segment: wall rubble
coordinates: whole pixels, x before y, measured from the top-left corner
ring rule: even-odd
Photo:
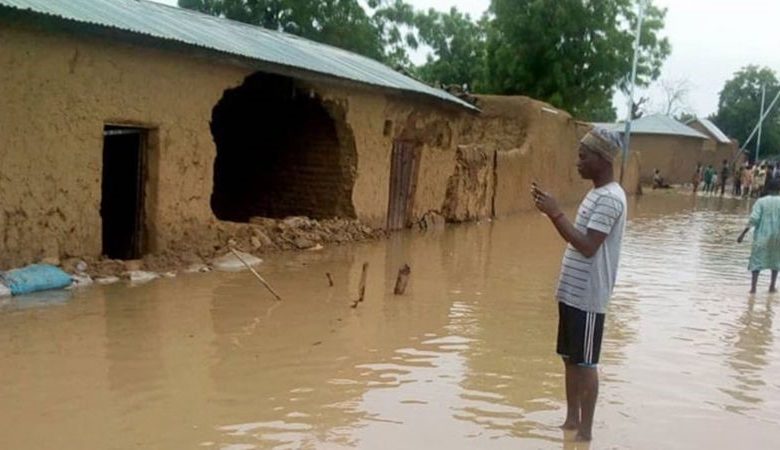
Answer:
[[[209,125],[213,109],[227,90],[240,86],[254,72],[250,68],[96,38],[57,33],[16,24],[0,27],[0,65],[13,69],[0,72],[0,93],[5,103],[0,113],[0,249],[0,269],[21,265],[49,257],[98,259],[101,253],[101,190],[103,127],[107,124],[125,124],[148,129],[145,213],[148,254],[210,254],[226,245],[225,240],[254,225],[218,221],[211,207],[216,149]],[[526,97],[477,96],[481,115],[420,98],[383,93],[363,87],[296,81],[296,87],[318,99],[335,123],[337,136],[350,150],[338,161],[351,185],[351,204],[342,208],[364,225],[374,229],[384,228],[388,206],[391,153],[395,139],[415,141],[421,148],[419,174],[410,217],[414,223],[438,213],[450,221],[479,220],[533,209],[527,187],[534,180],[566,204],[578,201],[589,186],[578,177],[575,166],[579,124],[567,113]],[[317,188],[317,179],[311,179],[298,194]]]

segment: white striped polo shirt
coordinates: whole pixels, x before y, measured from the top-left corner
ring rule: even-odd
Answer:
[[[587,312],[605,313],[615,283],[623,234],[625,226],[627,206],[625,193],[616,181],[604,186],[592,189],[580,204],[575,222],[576,229],[585,234],[589,228],[608,235],[593,257],[587,258],[569,243],[564,254],[556,297],[558,301]]]

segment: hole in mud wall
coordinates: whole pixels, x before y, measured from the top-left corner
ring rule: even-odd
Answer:
[[[307,91],[297,89],[293,80],[285,77],[258,73],[248,77],[241,86],[226,91],[213,110],[211,129],[217,149],[214,171],[214,185],[211,201],[212,211],[221,220],[244,222],[255,216],[278,218],[290,216],[306,216],[317,219],[335,217],[354,218],[355,214],[352,198],[357,159],[353,136],[345,121],[346,112],[336,104],[325,104]]]

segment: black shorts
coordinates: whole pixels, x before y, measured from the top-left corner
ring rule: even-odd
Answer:
[[[597,313],[587,312],[559,302],[559,317],[557,347],[557,353],[572,363],[588,367],[594,367],[599,361],[605,315]]]

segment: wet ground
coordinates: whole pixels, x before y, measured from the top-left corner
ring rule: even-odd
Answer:
[[[398,235],[387,241],[273,257],[260,270],[285,299],[276,304],[248,272],[181,276],[132,287],[116,285],[16,299],[0,309],[0,448],[17,449],[227,449],[286,448],[438,449],[692,449],[777,448],[780,443],[780,362],[774,315],[780,296],[766,294],[767,276],[761,279],[761,293],[749,297],[746,263],[750,245],[733,242],[746,221],[747,202],[661,193],[648,195],[632,205],[618,285],[610,311],[600,367],[602,383],[592,444],[575,444],[557,428],[565,413],[560,361],[553,355],[557,312],[552,297],[563,246],[547,220],[537,214],[451,228],[439,233]],[[406,296],[392,296],[397,269],[407,261],[413,270]],[[363,261],[370,262],[365,302],[352,310]],[[329,289],[326,271],[331,273],[337,286]]]

